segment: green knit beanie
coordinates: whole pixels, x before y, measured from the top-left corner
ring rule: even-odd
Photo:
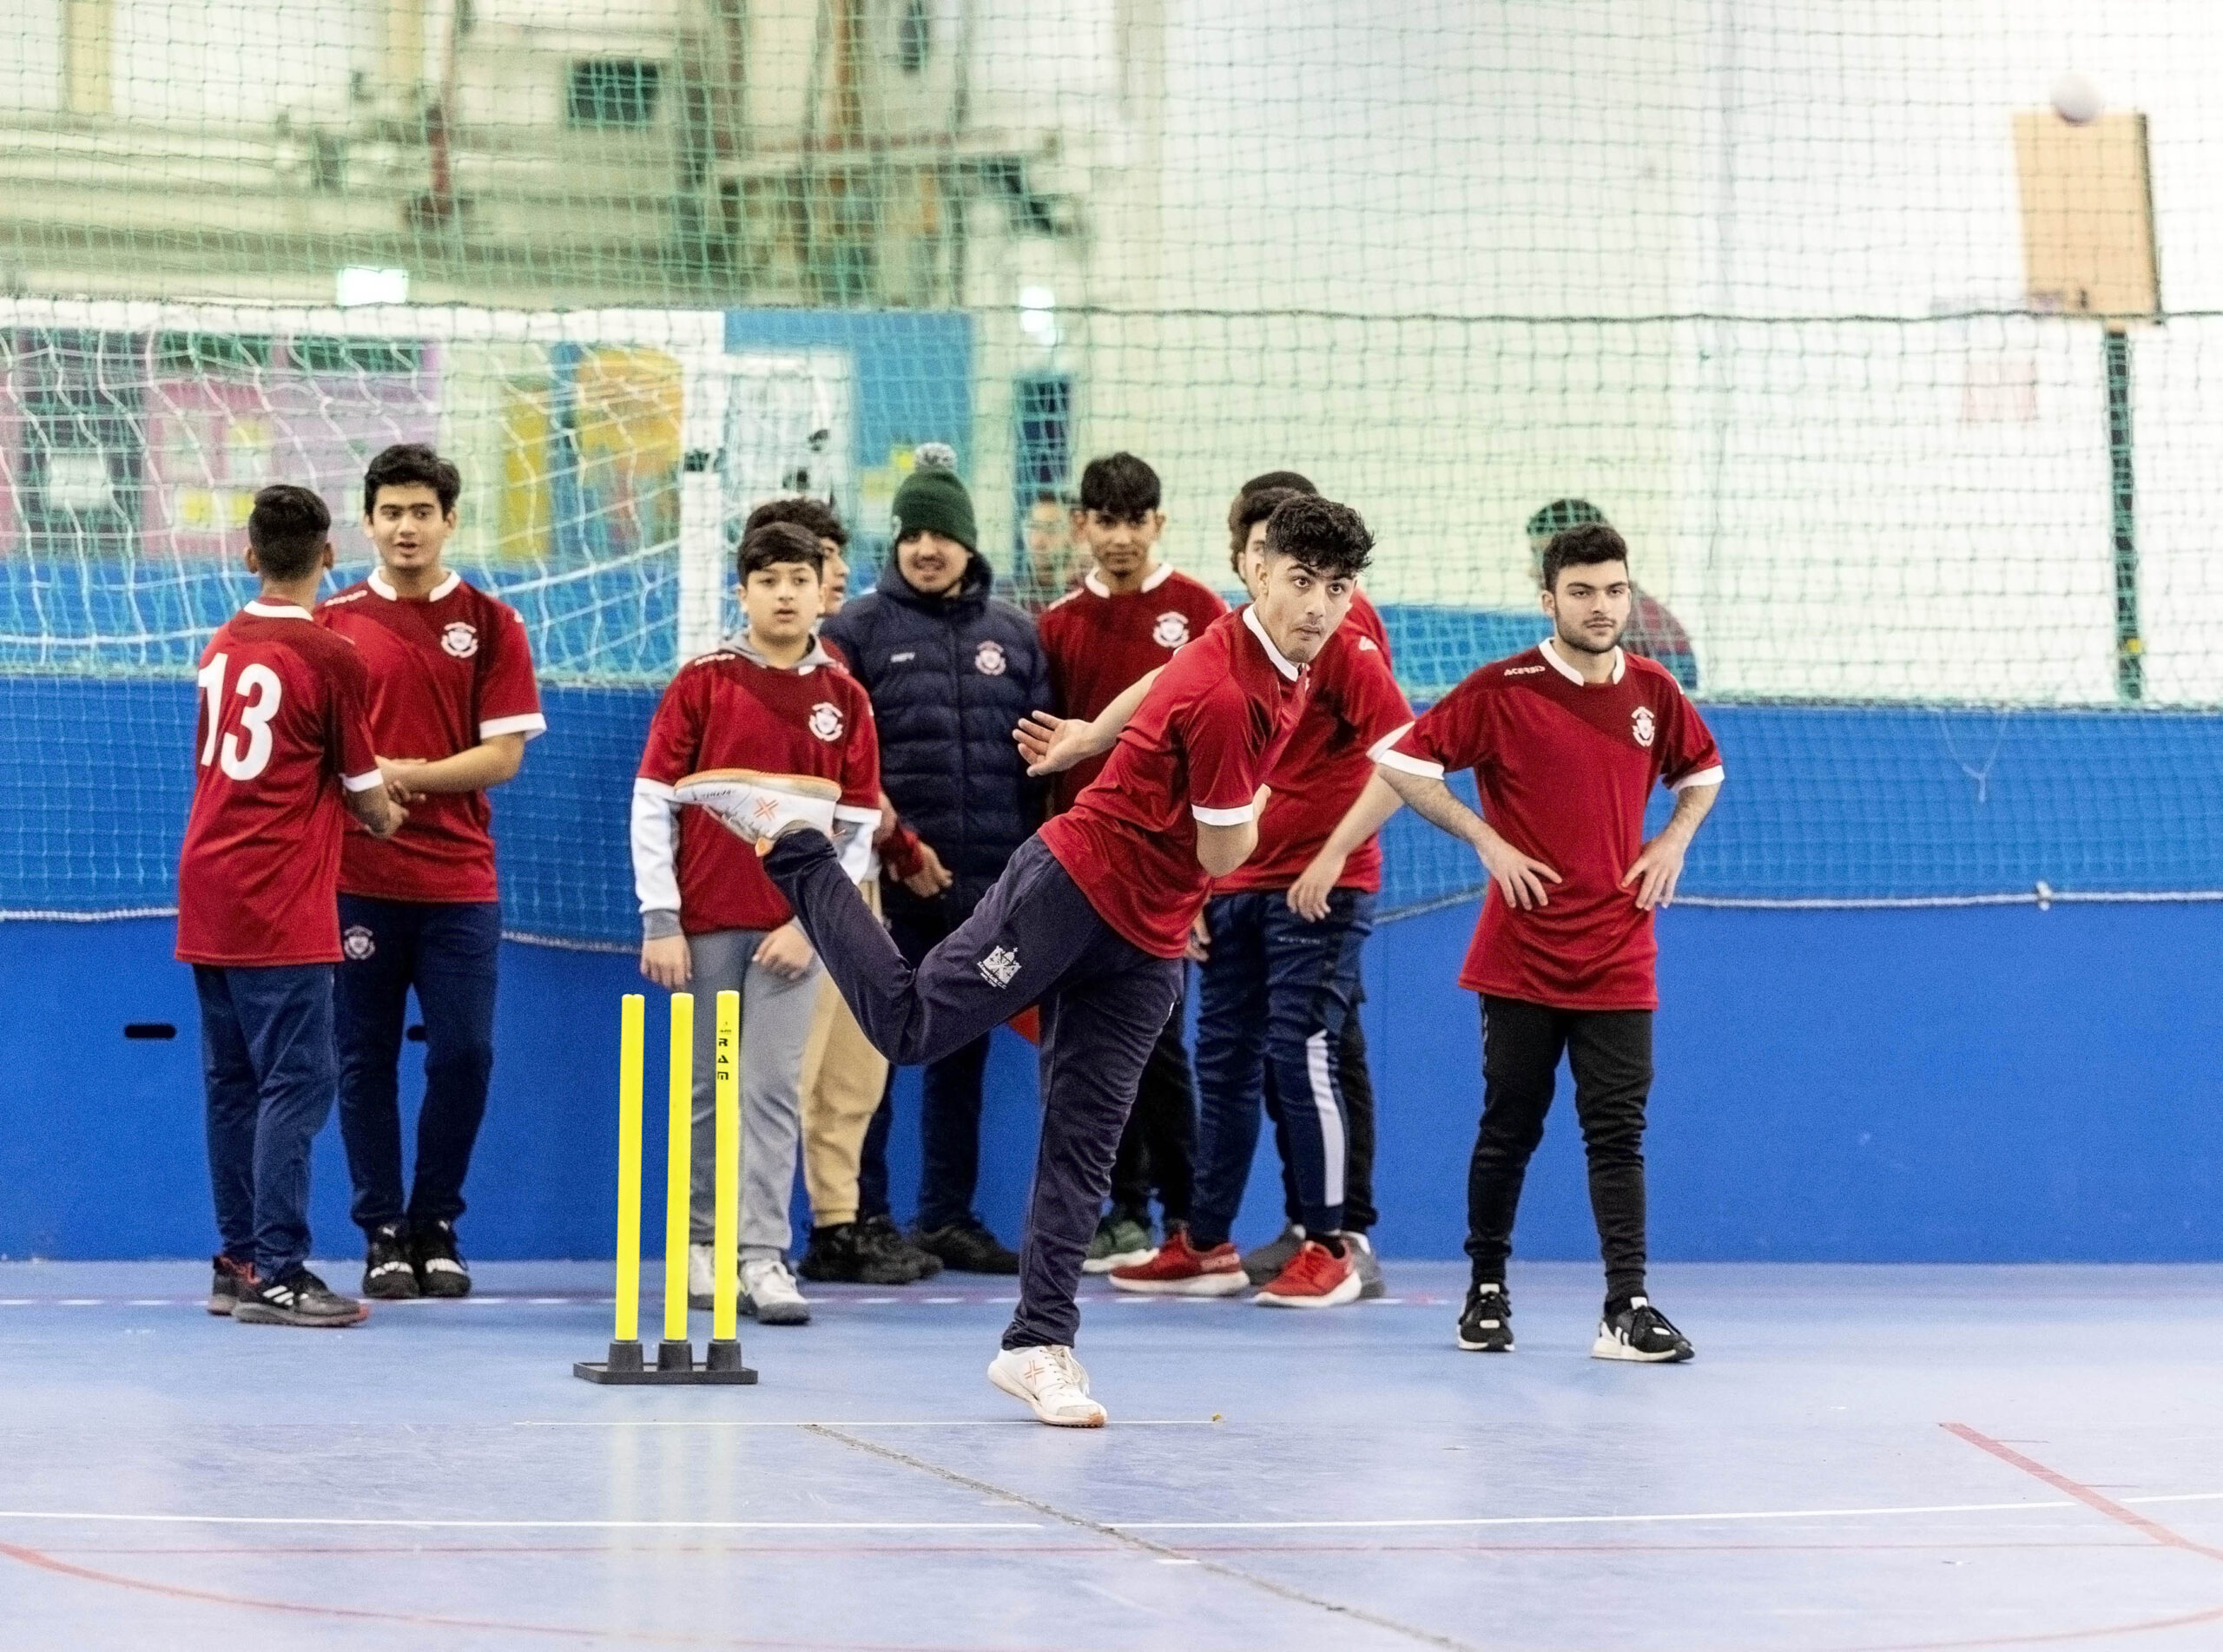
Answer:
[[[978,553],[978,531],[973,506],[966,490],[954,472],[955,452],[943,444],[922,444],[914,455],[915,468],[897,490],[891,509],[891,538],[895,543],[919,531],[931,531],[961,543],[969,552]]]

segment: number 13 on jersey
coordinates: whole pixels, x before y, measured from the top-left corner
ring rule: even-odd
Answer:
[[[208,731],[198,760],[202,767],[217,761],[225,775],[237,781],[249,781],[262,774],[271,758],[274,741],[270,725],[280,711],[283,691],[280,677],[267,665],[254,661],[242,668],[233,688],[235,697],[244,702],[239,711],[236,727],[228,731],[223,728],[228,655],[220,652],[198,671],[197,681],[203,700]]]

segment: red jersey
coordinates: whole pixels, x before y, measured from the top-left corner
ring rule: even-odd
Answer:
[[[1459,983],[1468,990],[1577,1010],[1655,1009],[1653,918],[1619,882],[1640,852],[1646,802],[1655,782],[1676,788],[1720,782],[1723,763],[1712,735],[1671,675],[1657,663],[1618,649],[1610,681],[1589,685],[1547,642],[1513,657],[1480,668],[1377,754],[1379,762],[1411,773],[1440,777],[1446,770],[1474,768],[1486,821],[1514,847],[1554,869],[1562,881],[1546,885],[1547,905],[1530,912],[1511,907],[1491,885]]]
[[[1197,825],[1239,826],[1252,819],[1255,794],[1281,753],[1309,697],[1309,676],[1273,647],[1250,607],[1215,622],[1200,638],[1175,655],[1123,732],[1102,774],[1070,810],[1045,825],[1040,837],[1105,923],[1144,953],[1169,958],[1183,956],[1193,921],[1210,892],[1210,881],[1196,858]]]
[[[673,787],[687,775],[708,768],[740,767],[824,778],[842,787],[836,816],[870,829],[879,823],[880,770],[875,726],[866,689],[818,648],[791,669],[769,667],[744,645],[726,647],[687,663],[667,688],[652,718],[637,778],[634,854],[637,887],[644,911],[677,909],[683,932],[774,929],[789,921],[793,911],[767,876],[756,852],[700,809],[679,809],[676,883],[668,824],[659,844],[654,822],[669,821]],[[665,812],[659,817],[646,808],[649,800],[661,800]]]
[[[520,734],[530,739],[546,730],[523,621],[513,609],[451,574],[425,599],[401,598],[379,570],[319,606],[318,620],[354,643],[372,676],[371,721],[378,754],[387,758],[445,759],[498,734]],[[434,905],[488,902],[498,898],[490,806],[485,792],[422,795],[410,802],[408,821],[395,837],[380,842],[360,829],[348,833],[343,852],[340,887],[347,894]]]
[[[1204,583],[1168,566],[1161,566],[1135,591],[1113,595],[1093,570],[1079,587],[1045,609],[1036,621],[1059,713],[1070,718],[1093,719],[1123,692],[1229,611],[1225,601]],[[1108,753],[1054,777],[1052,811],[1068,809],[1110,760]]]
[[[220,628],[201,655],[195,786],[179,863],[177,958],[189,963],[232,967],[339,963],[338,882],[346,813],[341,790],[369,790],[381,781],[367,719],[370,688],[366,668],[347,642],[313,624],[309,610],[291,603],[255,602]]]
[[[1391,674],[1384,646],[1365,629],[1356,600],[1352,609],[1309,665],[1310,699],[1267,780],[1273,793],[1259,826],[1259,846],[1246,863],[1215,885],[1215,893],[1285,890],[1297,879],[1373,776],[1372,747],[1413,721],[1410,708]],[[1377,838],[1371,837],[1348,859],[1336,886],[1379,892],[1382,862]]]
[[[1371,639],[1381,652],[1384,663],[1395,668],[1386,629],[1378,611],[1362,590],[1354,592],[1352,602],[1343,629],[1355,628],[1361,634]]]

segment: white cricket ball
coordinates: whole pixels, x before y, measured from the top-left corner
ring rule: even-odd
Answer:
[[[2096,119],[2102,111],[2103,103],[2099,89],[2088,77],[2071,70],[2061,74],[2052,83],[2050,99],[2053,108],[2061,117],[2073,125],[2085,125]]]

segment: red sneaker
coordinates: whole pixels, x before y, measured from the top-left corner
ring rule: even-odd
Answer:
[[[1289,1308],[1317,1308],[1343,1305],[1358,1300],[1363,1285],[1349,1254],[1336,1255],[1317,1241],[1308,1240],[1272,1281],[1263,1287],[1253,1300],[1257,1305]]]
[[[1193,1249],[1185,1227],[1175,1227],[1151,1260],[1113,1269],[1109,1276],[1115,1288],[1133,1293],[1207,1297],[1235,1295],[1250,1289],[1250,1280],[1243,1267],[1240,1254],[1231,1242],[1224,1242],[1203,1254]]]

